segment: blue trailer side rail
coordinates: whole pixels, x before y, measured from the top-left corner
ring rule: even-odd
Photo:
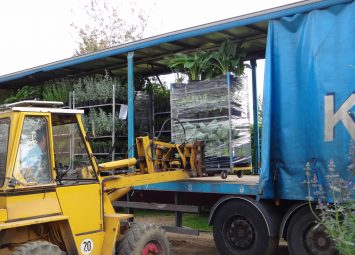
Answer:
[[[184,192],[205,193],[225,194],[236,195],[245,195],[265,198],[265,199],[274,197],[271,190],[266,190],[263,194],[259,194],[259,176],[246,176],[239,178],[233,175],[234,176],[229,176],[227,180],[223,180],[218,176],[212,178],[214,179],[210,181],[211,177],[207,177],[193,178],[188,180],[182,181],[164,183],[147,185],[143,186],[134,187],[135,190],[139,190],[146,191],[144,190],[159,191]]]

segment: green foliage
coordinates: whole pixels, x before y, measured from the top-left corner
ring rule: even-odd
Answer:
[[[5,89],[4,90],[0,90],[0,105],[4,104],[6,99],[10,96],[14,94],[13,91]]]
[[[238,75],[242,75],[244,72],[244,58],[246,54],[240,44],[236,46],[229,38],[222,43],[217,51],[211,53],[211,57],[213,62],[213,66],[217,68],[221,74],[225,75],[228,72],[232,72]]]
[[[84,115],[83,119],[86,130],[93,132],[96,136],[107,135],[111,135],[113,130],[113,121],[112,123],[113,116],[111,112],[107,113],[103,109],[99,108],[95,109],[91,109],[91,114]],[[120,114],[116,111],[115,122],[115,128],[116,134],[118,133],[121,135],[126,135],[127,133],[127,128],[126,123],[124,120],[120,120],[118,115]]]
[[[23,100],[36,99],[40,99],[48,101],[60,101],[67,104],[69,97],[69,92],[71,91],[72,85],[70,81],[66,80],[49,80],[44,83],[43,86],[25,86],[19,89],[11,95],[7,95],[7,97],[4,101],[4,103],[8,103],[17,102]]]
[[[174,56],[166,61],[168,66],[172,69],[179,79],[180,79],[179,73],[186,73],[191,81],[203,79],[210,79],[222,74],[224,75],[228,72],[233,72],[237,75],[241,75],[244,74],[244,67],[245,69],[244,59],[246,55],[241,43],[237,45],[227,38],[220,46],[217,51],[205,52],[207,51],[199,51],[188,54],[178,53]]]
[[[42,96],[42,88],[39,86],[24,86],[16,91],[16,93],[10,96],[6,99],[4,101],[6,104],[11,103],[23,100],[36,99],[40,99]]]
[[[211,54],[208,53],[204,51],[198,51],[190,54],[186,54],[180,53],[177,54],[172,58],[167,61],[170,68],[176,72],[182,72],[187,74],[189,78],[190,81],[200,80],[201,75],[207,70],[208,70],[210,64]]]
[[[100,140],[96,140],[92,142],[91,145],[94,153],[110,153],[111,151],[112,144],[111,141]]]
[[[65,80],[52,80],[45,82],[43,88],[43,100],[50,101],[59,101],[64,103],[68,103],[69,98],[69,94],[72,89],[72,85],[69,81]]]
[[[350,173],[350,177],[347,181],[340,177],[333,160],[330,160],[328,167],[327,186],[333,201],[332,203],[328,203],[326,193],[324,188],[318,181],[317,175],[311,168],[309,163],[306,164],[305,170],[307,187],[308,187],[308,200],[312,211],[319,223],[316,227],[324,227],[329,236],[334,240],[336,247],[341,254],[346,255],[352,255],[355,249],[355,203],[351,196],[354,189],[354,185],[353,181],[355,169],[355,145],[353,142],[350,147],[350,155],[351,163],[348,169]],[[317,213],[313,211],[312,200],[318,200]],[[311,185],[313,188],[313,198],[311,194]]]
[[[76,103],[82,105],[102,104],[112,100],[113,86],[115,83],[116,87],[116,100],[123,103],[127,101],[127,84],[120,85],[122,84],[118,78],[112,77],[106,70],[104,75],[98,74],[91,76],[86,76],[79,79],[74,85],[74,90]]]
[[[184,227],[187,227],[193,229],[207,231],[212,231],[212,227],[208,225],[208,214],[200,213],[202,214],[191,214],[185,213],[183,214],[182,223]],[[159,217],[167,217],[171,216],[172,221],[173,219],[173,213],[164,211],[146,210],[136,210],[135,212],[135,216],[140,217],[147,217],[159,219]]]
[[[116,102],[121,102],[119,103],[127,104],[127,90],[128,88],[127,83],[121,83],[119,79],[115,79],[116,89]]]
[[[258,123],[261,124],[262,122],[262,112],[263,104],[261,96],[258,97],[257,113],[258,119]]]
[[[153,83],[154,84],[147,85],[145,89],[146,92],[148,93],[152,92],[154,96],[154,103],[155,111],[168,111],[166,110],[170,109],[170,90],[159,84]]]
[[[198,214],[200,215],[194,214],[183,214],[183,218],[182,222],[183,226],[190,228],[195,229],[206,231],[212,231],[212,226],[209,226],[208,223],[208,215],[204,214]]]

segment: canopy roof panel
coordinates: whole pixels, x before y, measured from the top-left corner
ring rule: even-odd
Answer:
[[[4,88],[17,88],[26,85],[37,84],[50,79],[66,77],[76,77],[88,74],[103,72],[105,69],[114,74],[127,73],[127,53],[134,50],[134,56],[135,72],[143,76],[162,74],[169,73],[170,71],[163,62],[166,58],[176,53],[181,53],[192,52],[198,50],[205,50],[216,49],[227,37],[237,43],[242,42],[247,54],[247,59],[255,59],[264,58],[268,25],[269,20],[327,7],[333,5],[351,1],[349,0],[308,0],[245,15],[206,24],[161,35],[148,38],[110,48],[100,51],[66,59],[6,75],[0,77],[0,86]]]

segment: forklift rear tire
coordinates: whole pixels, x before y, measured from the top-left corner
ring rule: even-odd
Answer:
[[[65,252],[61,251],[59,247],[58,246],[46,241],[32,241],[34,242],[29,242],[22,245],[16,248],[15,252],[12,253],[12,255],[49,255],[47,254],[56,255],[62,255],[66,254]]]
[[[117,251],[116,255],[152,255],[156,254],[163,255],[170,255],[170,244],[166,236],[164,231],[159,227],[153,224],[135,224],[129,229],[128,229],[123,240],[119,245]]]

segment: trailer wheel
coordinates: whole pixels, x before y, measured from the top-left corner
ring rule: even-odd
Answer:
[[[164,231],[159,227],[155,225],[151,224],[134,224],[125,234],[123,241],[119,244],[116,255],[170,255],[170,244],[166,236]]]
[[[223,172],[222,170],[220,174],[222,179],[226,179],[228,176],[228,172],[224,170]]]
[[[237,176],[238,178],[242,178],[243,176],[243,171],[239,170],[238,172],[237,170]]]
[[[327,233],[325,232],[325,228],[321,225],[317,228],[316,218],[307,206],[298,210],[292,218],[289,225],[287,232],[288,247],[291,255],[301,254],[314,255],[333,255],[338,254],[334,243]]]
[[[265,254],[273,254],[278,245],[278,239],[274,239],[269,236],[268,228],[266,220],[260,212],[254,205],[242,200],[234,200],[228,202],[218,209],[214,218],[213,229],[213,234],[216,245],[220,253],[224,255],[237,255],[256,254],[260,255]]]
[[[14,255],[49,255],[47,254],[56,255],[62,255],[66,254],[65,252],[61,251],[59,247],[58,246],[46,241],[32,241],[34,242],[29,242],[22,245],[16,248],[16,250],[11,254]]]

